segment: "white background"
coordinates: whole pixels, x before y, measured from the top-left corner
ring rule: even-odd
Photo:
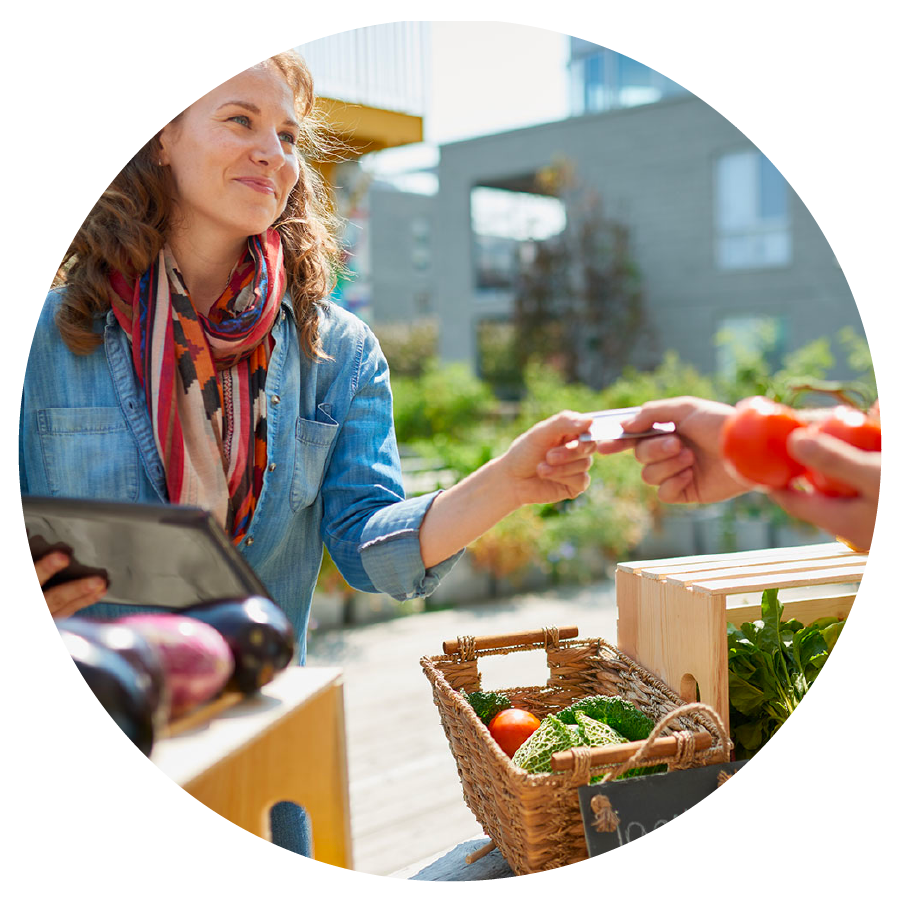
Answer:
[[[604,857],[542,875],[469,885],[465,891],[536,896],[572,888],[619,896],[748,897],[850,892],[860,897],[890,879],[896,848],[897,783],[895,698],[897,674],[896,479],[897,192],[895,28],[882,1],[845,4],[752,2],[522,3],[456,1],[450,19],[517,22],[592,39],[660,71],[710,103],[761,148],[806,203],[836,253],[856,297],[875,361],[884,418],[886,460],[879,522],[865,581],[840,643],[809,697],[778,735],[741,775],[665,829]],[[92,3],[18,6],[4,17],[4,310],[3,507],[7,512],[3,641],[2,880],[13,896],[42,896],[55,889],[69,897],[296,897],[362,889],[375,894],[456,896],[464,888],[393,880],[340,870],[295,857],[245,833],[193,801],[131,747],[75,676],[37,590],[19,514],[15,448],[19,395],[32,329],[57,263],[91,204],[138,146],[194,98],[259,59],[306,40],[352,27],[422,16],[423,3],[329,3],[319,13],[295,2],[207,4],[158,0],[152,4]]]

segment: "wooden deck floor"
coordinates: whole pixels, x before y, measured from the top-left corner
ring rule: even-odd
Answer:
[[[371,874],[390,875],[482,834],[480,827],[463,800],[455,763],[442,729],[430,686],[418,662],[422,656],[440,654],[442,640],[463,635],[493,634],[550,626],[578,625],[581,637],[600,637],[615,642],[616,625],[614,582],[608,581],[589,588],[528,595],[484,605],[403,617],[388,622],[310,635],[308,665],[341,666],[345,674],[345,695],[354,869]],[[485,688],[544,683],[547,673],[540,654],[524,653],[483,660],[482,673]]]

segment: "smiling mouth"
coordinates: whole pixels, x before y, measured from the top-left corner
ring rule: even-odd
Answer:
[[[240,178],[236,181],[246,186],[259,193],[274,196],[275,192],[274,185],[270,182],[263,179],[247,178]]]

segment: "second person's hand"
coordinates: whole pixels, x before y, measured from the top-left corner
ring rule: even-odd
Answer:
[[[827,434],[813,434],[807,429],[798,429],[788,437],[788,450],[796,460],[823,474],[839,480],[858,491],[855,497],[830,497],[816,491],[791,488],[769,492],[769,497],[788,513],[840,537],[859,550],[869,550],[873,535],[879,495],[881,470],[881,453],[863,451]]]
[[[676,433],[657,437],[598,442],[598,453],[609,454],[633,448],[635,458],[642,466],[642,478],[646,484],[657,487],[659,500],[665,503],[711,503],[730,499],[749,491],[753,486],[730,475],[719,453],[719,443],[722,427],[735,408],[727,404],[688,396],[647,402],[634,417],[623,424],[623,430],[638,432],[649,428],[656,422],[673,422]]]

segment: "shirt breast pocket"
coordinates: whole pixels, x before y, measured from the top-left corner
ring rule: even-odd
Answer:
[[[291,510],[295,512],[312,504],[320,492],[329,451],[338,431],[339,425],[299,418],[296,427],[295,458],[290,497]]]
[[[51,495],[133,501],[137,499],[140,483],[140,462],[137,448],[120,410],[115,407],[93,407],[89,408],[53,408],[40,410],[37,416],[41,451],[46,482]]]

